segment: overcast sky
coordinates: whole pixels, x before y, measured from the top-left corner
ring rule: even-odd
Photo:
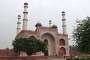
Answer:
[[[74,27],[72,26],[75,26],[75,21],[77,18],[82,19],[86,17],[86,16],[90,16],[90,0],[25,0],[28,1],[29,5],[29,18],[28,25],[28,29],[33,29],[33,30],[35,29],[34,25],[38,22],[41,22],[44,26],[48,26],[48,21],[51,20],[52,20],[52,24],[54,24],[58,26],[59,28],[60,33],[62,31],[61,26],[61,12],[64,10],[66,12],[67,26],[67,30],[69,34],[69,36],[71,35]],[[22,14],[23,8],[23,3],[26,1],[24,0],[0,0],[0,48],[2,48],[11,47],[12,41],[13,41],[16,34],[16,29],[17,23],[16,25],[17,19],[17,15],[19,14],[24,15]],[[71,40],[69,44],[72,44]]]

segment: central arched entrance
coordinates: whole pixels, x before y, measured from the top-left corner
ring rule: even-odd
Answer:
[[[46,44],[47,42],[48,48],[48,55],[51,56],[55,56],[56,52],[55,47],[55,40],[52,34],[48,33],[44,33],[41,38]]]

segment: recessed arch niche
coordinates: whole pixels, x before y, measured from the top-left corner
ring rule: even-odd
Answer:
[[[66,49],[63,47],[62,46],[59,50],[59,56],[65,56],[66,54]]]
[[[53,35],[49,33],[44,33],[44,35],[43,33],[41,37],[44,41],[44,42],[48,44],[48,55],[50,56],[54,56],[56,51],[55,50],[55,39]]]
[[[60,39],[59,41],[59,45],[65,45],[65,40],[64,39]]]

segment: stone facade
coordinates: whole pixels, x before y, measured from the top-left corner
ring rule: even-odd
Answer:
[[[58,33],[58,29],[54,27],[45,27],[41,25],[39,26],[37,22],[36,26],[36,30],[35,31],[27,30],[23,30],[15,37],[18,38],[29,38],[31,36],[37,37],[36,38],[41,40],[42,41],[46,43],[48,43],[48,55],[51,56],[69,56],[69,52],[68,39],[68,35],[66,34],[60,34]]]
[[[49,27],[42,26],[42,24],[40,23],[38,23],[34,26],[36,26],[36,30],[35,31],[27,30],[28,16],[27,18],[28,14],[28,3],[24,3],[23,19],[22,30],[20,29],[18,30],[21,30],[19,33],[17,28],[17,30],[18,34],[17,32],[16,38],[30,38],[28,37],[33,36],[38,39],[48,44],[48,56],[69,56],[69,52],[68,39],[68,35],[66,31],[66,24],[65,13],[63,10],[62,15],[62,28],[63,32],[62,30],[63,33],[62,34],[58,33],[58,29],[56,25],[51,26],[51,19],[49,22]],[[20,28],[18,23],[17,26],[18,27]],[[18,22],[21,22],[19,20],[18,18]]]

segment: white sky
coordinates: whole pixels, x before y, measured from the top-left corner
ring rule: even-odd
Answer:
[[[82,19],[88,16],[90,16],[90,0],[27,0],[29,4],[29,21],[28,25],[29,29],[34,29],[34,25],[38,22],[41,22],[43,25],[48,26],[48,21],[51,20],[52,20],[52,24],[58,25],[59,29],[59,31],[63,30],[61,28],[61,12],[64,10],[66,12],[67,26],[67,30],[69,34],[69,36],[70,36],[72,32],[74,27],[72,26],[75,26],[75,22],[76,18],[78,18]],[[12,42],[14,39],[16,33],[16,29],[17,15],[20,14],[22,15],[23,7],[23,3],[26,1],[24,0],[0,0],[0,48],[12,47],[11,46]],[[69,42],[70,45],[73,44],[70,40],[70,44]]]

